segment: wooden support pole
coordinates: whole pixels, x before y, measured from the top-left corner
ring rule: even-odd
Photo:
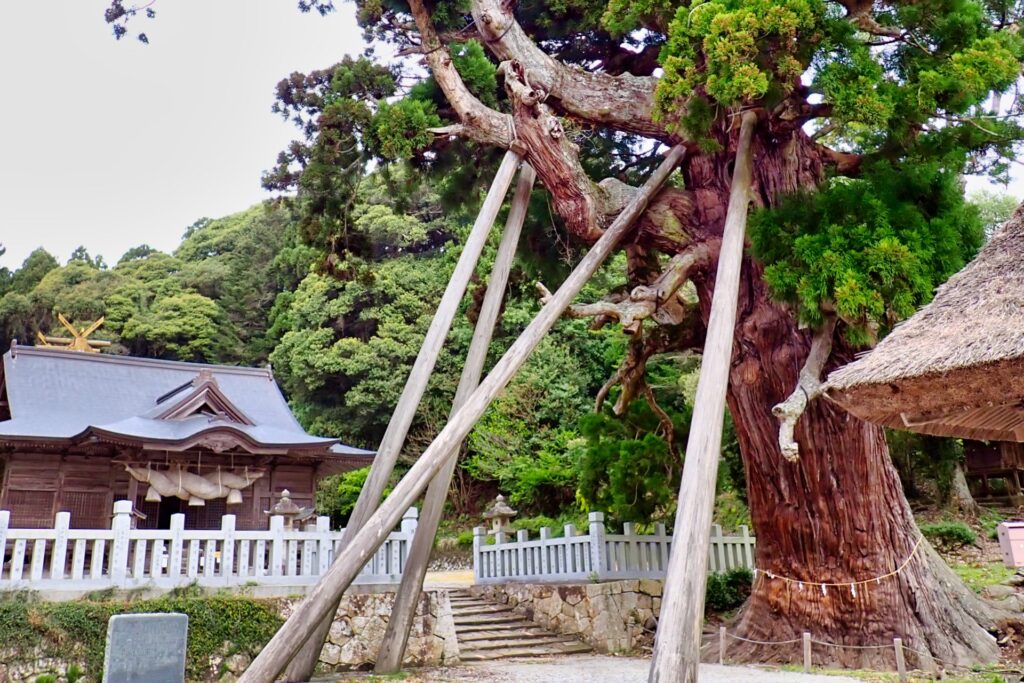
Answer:
[[[390,674],[400,671],[415,611],[422,590],[430,555],[458,459],[461,443],[450,451],[442,468],[430,483],[425,496],[417,530],[410,549],[374,670],[378,674]],[[497,253],[453,403],[451,415],[457,411],[479,384],[496,323],[498,318],[536,175],[528,164],[523,164],[502,238]]]
[[[662,163],[532,321],[494,367],[491,372],[456,413],[368,521],[347,542],[344,550],[239,679],[239,683],[272,683],[303,645],[310,630],[332,614],[341,597],[367,560],[386,538],[406,510],[425,490],[429,482],[440,470],[450,452],[462,442],[492,402],[504,388],[586,283],[611,253],[683,157],[685,149],[679,145],[672,149]]]
[[[898,638],[894,638],[894,648],[898,675],[900,683],[907,683],[908,679],[905,661],[905,656],[902,639],[897,637]]]
[[[725,663],[725,659],[727,632],[725,626],[720,626],[719,631],[719,655],[718,662],[720,665]]]
[[[743,115],[705,345],[682,475],[671,553],[649,678],[649,683],[696,683],[698,677],[711,518],[720,451],[728,376],[731,359],[746,222],[752,179],[751,140],[756,117],[751,111]]]
[[[443,295],[372,463],[370,472],[351,515],[336,558],[344,555],[353,531],[360,529],[373,512],[377,509],[437,360],[494,223],[521,160],[519,153],[509,150],[505,155],[488,192]],[[285,673],[286,681],[306,681],[311,678],[333,620],[333,609],[326,619],[313,630],[301,652],[290,663]]]
[[[802,636],[803,658],[803,669],[805,673],[810,673],[812,666],[812,649],[811,634],[808,632],[803,632]]]

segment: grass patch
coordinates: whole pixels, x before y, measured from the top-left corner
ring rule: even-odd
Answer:
[[[899,679],[898,674],[894,672],[885,672],[862,670],[827,670],[813,669],[812,673],[820,675],[851,678],[873,683],[896,683]],[[1004,683],[1003,677],[996,673],[981,671],[975,673],[964,673],[948,674],[941,679],[945,683]],[[934,683],[936,679],[934,675],[917,672],[908,672],[908,683]],[[803,672],[802,666],[794,665],[787,665],[779,668],[784,671]]]
[[[976,592],[981,592],[985,587],[1001,583],[1015,574],[1015,569],[1007,567],[1001,562],[991,562],[989,563],[975,563],[951,564],[950,566],[966,585]]]

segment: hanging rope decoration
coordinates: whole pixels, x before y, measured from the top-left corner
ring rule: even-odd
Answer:
[[[796,579],[760,569],[755,567],[752,571],[755,583],[760,576],[767,580],[776,580],[785,582],[789,586],[795,585],[797,590],[802,591],[806,588],[811,589],[820,588],[823,596],[827,596],[828,588],[843,589],[849,589],[852,597],[856,597],[858,587],[866,587],[872,584],[880,585],[883,580],[897,576],[905,569],[921,547],[923,537],[919,537],[913,548],[907,557],[895,570],[872,578],[849,582],[815,582]]]
[[[243,502],[242,491],[265,474],[261,471],[250,471],[248,466],[240,473],[233,471],[224,471],[219,465],[215,474],[204,476],[187,471],[181,464],[175,470],[154,470],[147,461],[145,470],[124,462],[125,470],[138,481],[149,485],[145,498],[147,502],[158,502],[165,496],[175,497],[187,501],[190,506],[203,506],[207,500],[226,498],[226,504],[239,504]]]

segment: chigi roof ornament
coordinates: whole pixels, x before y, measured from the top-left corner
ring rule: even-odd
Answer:
[[[41,332],[37,333],[38,344],[43,347],[54,348],[72,351],[98,353],[100,349],[111,346],[111,342],[100,340],[91,340],[87,338],[100,327],[106,319],[102,316],[88,327],[78,328],[67,320],[62,314],[58,314],[58,321],[72,334],[71,338],[43,335]]]

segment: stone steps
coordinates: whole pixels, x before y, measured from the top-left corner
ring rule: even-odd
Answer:
[[[529,628],[524,628],[519,625],[509,625],[509,628],[489,628],[485,626],[475,627],[471,629],[462,629],[458,634],[458,638],[459,642],[470,642],[482,640],[488,640],[507,639],[509,636],[509,631],[513,631],[525,637],[531,637],[550,636],[550,632],[539,627]]]
[[[528,623],[521,618],[510,611],[505,613],[485,614],[481,614],[462,616],[453,615],[454,621],[457,628],[462,625],[480,625],[504,623]]]
[[[575,638],[549,632],[536,624],[516,614],[505,605],[495,604],[475,597],[465,591],[452,591],[450,598],[461,660],[466,662],[483,661],[501,658],[548,656],[591,652],[591,647]]]
[[[462,634],[470,634],[479,632],[498,631],[504,631],[533,633],[535,629],[546,633],[550,632],[530,622],[516,622],[508,622],[493,624],[484,623],[463,625],[458,629],[460,638]]]
[[[591,648],[583,643],[576,640],[576,645],[556,646],[506,647],[501,649],[477,651],[460,649],[460,660],[464,662],[483,661],[489,661],[495,659],[551,656],[558,655],[579,654],[591,652]]]
[[[571,637],[565,636],[555,636],[549,633],[541,636],[517,638],[514,642],[514,646],[519,648],[540,646],[539,647],[567,645],[587,647],[583,643]],[[479,640],[471,641],[466,645],[470,649],[476,651],[506,649],[510,647],[510,642],[502,637],[498,640]]]
[[[493,605],[485,604],[486,605],[460,606],[452,605],[453,616],[459,617],[462,616],[472,616],[484,614],[495,614],[512,613],[511,609],[504,606]]]

